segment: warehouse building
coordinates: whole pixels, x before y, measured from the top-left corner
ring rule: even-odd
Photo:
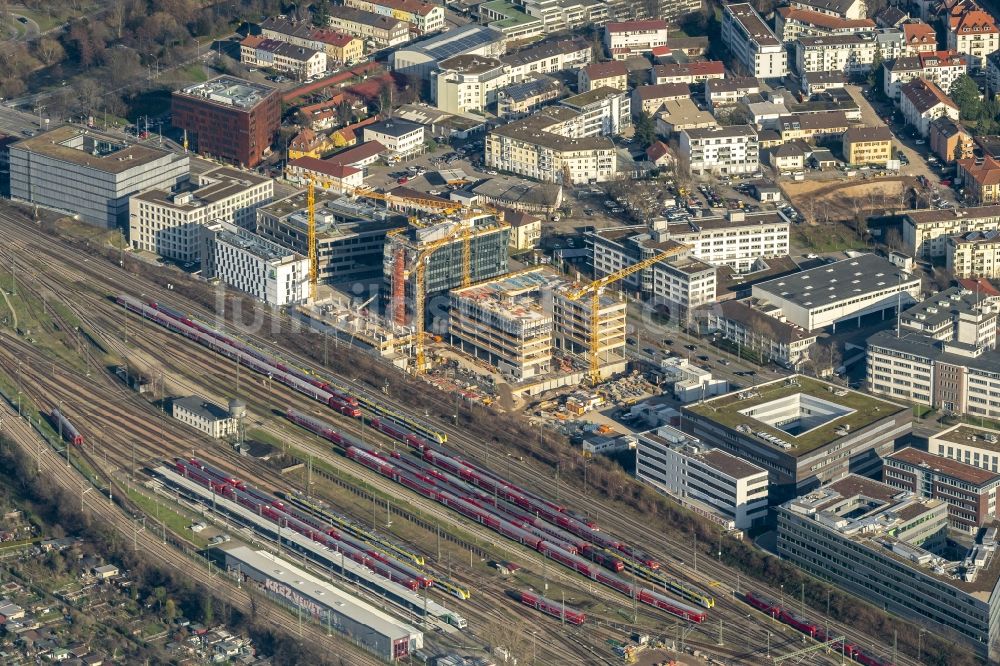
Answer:
[[[463,26],[454,28],[412,45],[400,48],[390,54],[390,66],[393,71],[410,76],[415,76],[429,81],[432,72],[446,59],[461,55],[474,55],[496,57],[503,55],[505,51],[505,41],[502,33],[491,28],[475,24],[468,24]]]
[[[835,331],[837,324],[872,314],[894,312],[899,305],[909,305],[917,301],[921,292],[920,278],[898,268],[886,259],[873,254],[865,254],[754,285],[751,292],[754,298],[779,308],[787,321],[809,332],[830,327]]]
[[[949,504],[949,521],[952,528],[975,535],[979,528],[997,519],[997,489],[1000,484],[1000,474],[910,447],[906,447],[885,458],[882,473],[882,480],[889,485],[923,496],[943,500]]]
[[[972,646],[980,656],[994,664],[1000,656],[997,637],[1000,626],[1000,560],[994,546],[975,545],[957,560],[947,556],[948,504],[942,500],[922,498],[879,482],[852,474],[778,507],[778,555],[818,578],[829,582],[891,613],[933,624],[933,632],[945,638],[953,636]]]
[[[297,612],[331,631],[335,631],[387,661],[400,661],[423,647],[423,633],[363,600],[298,567],[263,550],[254,550],[245,546],[238,546],[224,551],[226,571],[240,579],[253,584],[269,598]]]
[[[128,227],[129,197],[149,189],[172,189],[189,178],[189,157],[137,144],[131,145],[118,138],[71,126],[64,126],[12,144],[7,149],[11,198],[75,215],[86,223],[111,229]]]
[[[683,429],[698,438],[768,470],[771,483],[770,502],[776,504],[851,473],[878,475],[882,458],[893,451],[895,441],[911,432],[911,412],[909,408],[802,375],[787,377],[683,407]]]
[[[186,132],[186,141],[200,154],[248,168],[255,168],[269,151],[279,129],[281,117],[280,96],[275,88],[229,76],[221,76],[206,82],[197,84],[172,93],[172,125]]]
[[[636,458],[636,476],[699,513],[711,516],[728,528],[746,530],[765,521],[768,509],[768,472],[763,468],[719,449],[709,447],[700,440],[670,426],[663,426],[637,435]]]
[[[403,216],[331,193],[315,192],[315,218],[317,238],[318,280],[325,283],[340,283],[381,277],[385,241],[389,231],[405,227],[407,221]],[[300,192],[262,207],[257,212],[256,233],[300,255],[308,255],[308,213],[306,192]]]
[[[245,292],[262,302],[278,307],[305,302],[310,297],[309,280],[309,258],[245,229],[223,221],[217,221],[201,226],[201,237],[202,275],[207,279],[217,279],[227,285]]]
[[[160,188],[147,190],[129,199],[129,241],[133,249],[151,252],[163,257],[184,262],[200,262],[201,236],[200,226],[218,220],[246,228],[254,227],[257,207],[271,200],[273,193],[273,180],[244,171],[222,167],[195,176],[189,187],[174,190]]]

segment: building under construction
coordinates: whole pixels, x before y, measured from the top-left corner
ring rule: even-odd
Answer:
[[[569,353],[590,359],[592,302],[589,294],[574,299],[577,288],[549,268],[535,267],[472,286],[451,291],[449,333],[451,343],[478,359],[486,360],[513,381],[529,380],[552,372],[554,355],[559,348]],[[598,363],[603,377],[623,370],[625,365],[625,344],[626,304],[610,294],[601,294],[598,312]]]
[[[419,297],[425,306],[432,305],[431,299],[452,289],[500,276],[508,273],[508,247],[510,227],[495,213],[465,209],[452,214],[441,215],[429,220],[425,217],[412,218],[409,226],[401,231],[388,234],[383,253],[383,283],[389,308],[389,316],[395,324],[402,325],[410,323],[414,313],[414,304]],[[423,277],[422,294],[417,293],[416,282],[421,273]],[[416,270],[418,262],[422,262],[422,270]]]
[[[339,195],[320,192],[315,193],[315,211],[318,270],[318,281],[326,283],[334,283],[377,278],[381,275],[383,254],[387,232],[406,227],[406,218],[400,214]],[[308,255],[308,204],[306,191],[301,191],[257,210],[257,234],[304,255]]]

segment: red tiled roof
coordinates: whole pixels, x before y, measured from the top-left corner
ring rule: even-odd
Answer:
[[[334,178],[338,178],[342,179],[361,172],[361,170],[341,162],[337,162],[309,157],[302,157],[290,161],[288,164],[289,167],[299,168],[324,174]]]
[[[901,26],[903,30],[905,39],[908,44],[936,44],[937,37],[933,27],[925,23],[906,23]]]
[[[1000,184],[1000,162],[989,156],[986,156],[981,163],[977,164],[976,158],[969,158],[956,161],[960,170],[965,172],[973,181],[982,186],[990,186]]]
[[[958,66],[966,64],[966,56],[955,50],[944,50],[942,51],[927,51],[918,53],[917,57],[922,68],[932,67],[953,66]]]
[[[622,76],[627,76],[628,73],[626,65],[623,61],[611,61],[607,62],[589,64],[584,70],[591,81],[606,78]]]
[[[1000,291],[994,285],[984,278],[968,278],[957,280],[963,289],[976,292],[987,297],[1000,297]]]
[[[250,48],[257,48],[261,44],[266,41],[267,41],[265,37],[258,35],[249,35],[240,42],[241,46],[246,46]]]
[[[977,33],[981,34],[998,32],[995,20],[991,15],[986,12],[979,9],[973,9],[963,13],[957,17],[949,17],[949,23],[950,29],[957,33]]]
[[[320,41],[326,44],[343,48],[358,38],[352,35],[345,33],[340,33],[330,30],[316,29],[312,34],[313,39]]]
[[[651,54],[655,57],[665,56],[670,54],[673,50],[667,46],[656,46],[651,49]]]
[[[646,154],[647,158],[654,163],[669,153],[669,148],[663,141],[656,141],[647,149]]]
[[[368,141],[348,149],[330,157],[326,161],[333,163],[350,165],[381,154],[385,152],[387,148],[377,141]]]

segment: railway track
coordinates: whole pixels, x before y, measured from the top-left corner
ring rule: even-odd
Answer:
[[[0,213],[0,219],[7,219],[22,245],[50,257],[46,262],[70,260],[70,264],[57,271],[60,279],[57,285],[94,283],[100,286],[93,290],[80,290],[92,303],[95,296],[100,299],[99,289],[107,289],[107,293],[113,293],[115,278],[126,274],[113,266],[109,271],[106,262],[93,262],[76,255],[67,256],[63,245],[52,239],[39,235],[23,222],[5,213]],[[472,460],[497,468],[491,445],[474,439],[451,427],[439,418],[451,413],[455,407],[447,397],[429,389],[426,400],[436,414],[435,426],[448,432],[450,445]],[[705,558],[700,558],[700,571],[678,561],[688,557],[686,550],[664,541],[647,549],[654,555],[669,554],[673,571],[701,585],[713,581],[720,581],[725,587],[734,588],[735,577],[732,571]],[[742,635],[754,635],[759,642],[764,633],[755,623],[745,621],[746,607],[741,603],[720,602],[715,610],[727,620],[727,625]],[[616,534],[646,545],[648,537],[647,525],[623,512],[615,512]],[[532,490],[551,484],[549,472],[537,469],[530,463],[516,465],[509,477]],[[140,276],[129,275],[128,279],[134,285],[133,291],[143,289],[148,296],[176,302],[176,296],[153,281]],[[591,504],[595,498],[565,483],[560,486],[561,500],[584,506]],[[856,630],[832,623],[831,627],[846,634],[853,641],[863,645],[873,645],[872,639]],[[273,347],[269,337],[243,335],[263,348]],[[397,409],[409,412],[409,407],[387,396],[379,396],[380,400]],[[286,357],[307,368],[314,363],[295,354],[282,353]],[[915,660],[900,656],[898,664],[916,664]],[[108,326],[114,319],[94,323],[95,327]],[[187,304],[186,310],[204,312]]]

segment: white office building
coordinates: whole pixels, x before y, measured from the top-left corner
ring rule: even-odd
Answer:
[[[273,198],[273,179],[228,167],[222,167],[195,176],[190,187],[178,191],[152,189],[131,197],[129,203],[129,242],[134,249],[154,253],[163,257],[183,262],[196,262],[200,260],[201,238],[201,225],[220,220],[247,228],[255,226],[256,209]]]
[[[747,3],[725,5],[721,32],[723,43],[732,55],[742,75],[763,79],[783,78],[788,72],[788,58],[783,44],[752,6]]]
[[[217,279],[230,286],[245,292],[263,302],[276,307],[305,302],[309,297],[309,262],[306,257],[254,233],[226,222],[218,221],[202,226],[202,275],[207,279]]]
[[[400,157],[408,157],[422,152],[424,148],[425,134],[425,126],[403,120],[389,119],[368,125],[363,128],[363,142],[377,141],[394,155]]]
[[[700,513],[714,514],[727,527],[744,530],[764,521],[768,508],[768,472],[763,468],[721,450],[708,447],[698,439],[670,426],[665,426],[638,435],[636,451],[636,476],[661,491],[679,500],[683,504]]]

